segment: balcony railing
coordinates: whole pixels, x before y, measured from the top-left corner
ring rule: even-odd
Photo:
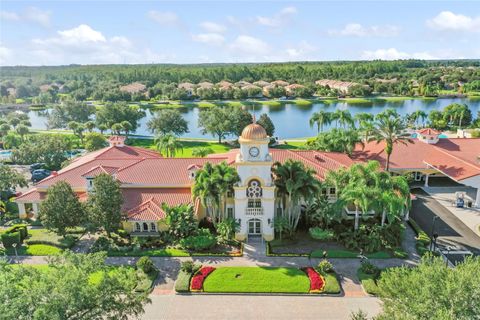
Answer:
[[[249,216],[258,216],[263,215],[263,208],[261,207],[257,208],[246,208],[246,215]]]

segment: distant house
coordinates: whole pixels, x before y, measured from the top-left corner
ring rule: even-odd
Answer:
[[[270,83],[273,84],[271,85],[285,87],[289,85],[289,83],[285,81],[281,80],[277,80]]]
[[[254,97],[262,97],[262,88],[258,86],[251,84],[249,84],[242,87],[241,86],[241,90],[258,90],[259,93],[253,96]]]
[[[197,84],[197,89],[210,89],[214,87],[214,84],[210,82],[201,82]]]
[[[179,83],[177,87],[178,89],[182,89],[186,91],[188,96],[194,95],[193,94],[195,89],[195,85],[189,82],[182,82],[184,83]]]
[[[218,81],[217,86],[220,88],[229,88],[233,86],[233,83],[230,82],[225,80],[223,80],[219,82]]]
[[[236,86],[240,88],[245,87],[243,86],[251,85],[251,83],[246,81],[242,81],[244,80],[240,81],[239,81],[235,83],[235,87]]]
[[[143,93],[145,92],[147,88],[146,85],[143,84],[138,82],[136,82],[126,85],[120,87],[120,91],[129,93],[130,94],[136,94]]]
[[[360,85],[359,83],[351,82],[340,81],[336,80],[322,79],[323,80],[319,80],[315,81],[315,84],[322,87],[329,87],[330,89],[334,89],[344,94],[347,94],[351,88],[355,86]]]
[[[287,95],[290,96],[294,96],[296,91],[297,90],[301,88],[305,88],[305,86],[304,85],[296,84],[291,84],[286,86],[285,85],[285,90]]]
[[[272,85],[270,83],[266,81],[260,80],[261,81],[257,81],[253,83],[255,85],[263,88],[264,87]]]

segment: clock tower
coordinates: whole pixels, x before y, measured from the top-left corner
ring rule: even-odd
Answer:
[[[262,126],[256,123],[254,118],[254,123],[245,127],[239,139],[240,147],[240,151],[237,155],[235,163],[236,168],[241,180],[239,184],[235,188],[235,218],[240,224],[240,229],[236,236],[237,239],[244,240],[250,237],[262,237],[269,242],[274,237],[273,224],[275,201],[275,187],[272,180],[271,169],[273,162],[268,146],[270,139]]]

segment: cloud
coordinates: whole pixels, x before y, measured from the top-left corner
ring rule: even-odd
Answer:
[[[309,54],[317,50],[316,47],[315,47],[306,41],[301,41],[299,45],[295,46],[291,46],[289,47],[285,50],[288,58],[293,59],[307,58]]]
[[[147,13],[147,17],[156,22],[162,25],[167,26],[174,26],[179,24],[180,20],[176,13],[168,11],[164,12],[163,12],[152,10]]]
[[[245,35],[240,35],[230,44],[229,48],[233,51],[243,54],[260,55],[265,55],[269,53],[271,49],[267,43],[260,39],[253,37]]]
[[[31,41],[28,48],[22,48],[17,51],[0,46],[0,63],[3,65],[55,65],[70,64],[74,63],[79,64],[99,64],[172,62],[176,59],[174,55],[166,53],[162,54],[158,54],[152,51],[148,48],[139,48],[132,43],[129,39],[123,36],[118,36],[108,37],[99,31],[86,24],[82,24],[71,29],[61,30],[57,31],[55,36],[47,38],[38,38]]]
[[[256,22],[261,25],[269,27],[273,27],[276,28],[281,27],[287,24],[297,12],[296,8],[292,6],[284,8],[273,16],[269,17],[263,16],[257,16],[256,18]]]
[[[226,31],[226,27],[223,25],[208,21],[207,21],[200,23],[201,28],[210,33],[223,33]]]
[[[216,33],[204,33],[202,34],[196,34],[192,35],[192,40],[196,42],[207,43],[205,44],[221,45],[223,44],[225,40],[224,36],[221,35]]]
[[[388,37],[398,35],[400,28],[396,26],[391,25],[377,26],[376,25],[372,26],[364,26],[360,24],[356,23],[352,23],[345,25],[341,30],[335,29],[328,30],[328,34],[334,36],[341,36],[364,37]]]
[[[427,52],[418,52],[410,54],[405,52],[400,51],[395,48],[390,48],[388,49],[380,49],[373,51],[369,51],[367,50],[362,52],[361,58],[367,60],[374,60],[378,59],[383,60],[411,59],[425,59],[429,60],[438,58]]]
[[[44,27],[50,26],[50,22],[51,12],[42,10],[38,8],[34,7],[27,7],[20,13],[5,11],[0,11],[0,19],[2,20],[20,22],[22,21],[27,22],[38,24]]]
[[[476,32],[480,32],[480,16],[474,17],[467,16],[460,14],[456,14],[450,11],[443,11],[433,18],[426,21],[426,24],[430,29],[442,31],[459,31]]]

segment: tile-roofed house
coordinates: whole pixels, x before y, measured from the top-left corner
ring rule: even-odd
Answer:
[[[139,82],[136,82],[126,85],[120,87],[120,91],[125,92],[132,94],[137,93],[143,93],[145,92],[147,88],[146,85],[143,84]]]
[[[271,85],[269,82],[262,80],[258,81],[253,82],[253,84],[257,86],[264,88],[263,87]]]
[[[214,84],[213,83],[204,81],[205,82],[201,82],[197,84],[197,89],[210,89],[214,87]]]
[[[277,86],[285,87],[289,85],[289,83],[283,80],[274,80],[276,81],[272,81],[271,84]]]
[[[219,87],[232,87],[233,85],[234,84],[230,82],[225,80],[223,80],[217,83],[218,88]]]
[[[285,88],[287,95],[295,95],[295,91],[298,89],[305,88],[305,86],[300,84],[291,84],[287,86],[285,86]]]
[[[241,88],[247,85],[251,85],[251,83],[246,81],[241,80],[241,81],[236,82],[234,85],[240,88]]]

